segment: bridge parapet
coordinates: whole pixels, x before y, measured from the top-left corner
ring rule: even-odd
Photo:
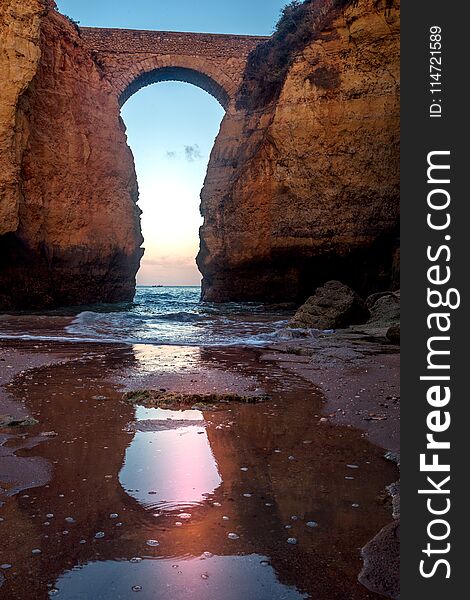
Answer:
[[[81,27],[81,36],[86,45],[92,50],[99,59],[107,78],[114,88],[122,103],[140,88],[156,81],[169,80],[187,81],[204,89],[216,97],[227,110],[233,109],[236,93],[241,83],[248,56],[255,47],[270,38],[258,36],[137,30],[94,28]]]

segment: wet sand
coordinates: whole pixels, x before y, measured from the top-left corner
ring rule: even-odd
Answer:
[[[313,598],[321,600],[379,599],[356,580],[361,567],[360,549],[391,519],[390,507],[384,500],[384,488],[397,479],[397,468],[383,457],[385,448],[396,449],[395,410],[393,401],[386,409],[371,390],[371,384],[380,384],[379,398],[396,397],[396,354],[368,354],[368,365],[339,362],[327,370],[309,356],[292,355],[292,344],[267,351],[237,348],[210,349],[181,347],[119,346],[10,342],[0,352],[0,376],[5,384],[0,397],[0,414],[31,414],[40,422],[36,426],[1,431],[6,462],[0,457],[0,484],[3,488],[0,510],[2,597],[15,599],[74,598],[112,599],[128,597],[208,600],[252,598],[258,600]],[[271,401],[256,405],[231,405],[216,411],[145,409],[122,402],[124,391],[149,388],[182,391],[271,395]],[[365,412],[377,414],[386,410],[387,420],[364,420]],[[19,463],[34,460],[26,474],[19,468]]]

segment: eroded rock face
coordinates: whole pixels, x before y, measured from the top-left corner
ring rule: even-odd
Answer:
[[[350,285],[364,296],[381,289],[391,289],[398,232],[399,198],[399,2],[360,0],[351,3],[321,36],[310,44],[291,66],[278,101],[252,113],[242,112],[224,120],[211,159],[202,197],[203,226],[198,264],[203,274],[203,297],[207,300],[304,300],[320,284],[329,279],[338,279]]]
[[[363,323],[367,320],[369,313],[363,301],[352,289],[338,281],[329,281],[323,286],[317,289],[314,295],[309,298],[299,309],[289,323],[289,327],[300,328],[311,328],[324,330],[329,329],[343,328],[353,324]]]
[[[18,93],[16,111],[17,151],[15,161],[2,154],[2,161],[12,166],[2,191],[2,207],[4,202],[3,189],[12,190],[18,189],[15,173],[19,173],[19,192],[15,217],[11,192],[6,197],[11,217],[0,239],[0,308],[42,308],[50,306],[131,300],[134,294],[135,278],[142,252],[136,179],[132,155],[127,145],[124,126],[119,116],[118,99],[111,93],[97,63],[83,44],[75,27],[51,7],[40,21],[40,33],[33,43],[32,55],[38,58],[35,75],[33,61],[29,62],[24,85]],[[10,59],[10,71],[21,74],[27,70]],[[16,3],[32,9],[42,3],[33,0]],[[16,28],[18,19],[12,12],[10,26]]]
[[[20,200],[20,177],[21,137],[15,127],[16,121],[18,100],[29,84],[35,74],[40,56],[39,33],[41,17],[45,15],[47,0],[2,0],[0,7],[0,69],[2,84],[0,99],[0,157],[1,162],[0,175],[0,235],[17,229],[19,219],[18,212]]]

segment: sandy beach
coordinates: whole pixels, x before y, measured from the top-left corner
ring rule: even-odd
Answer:
[[[295,340],[265,348],[212,348],[173,346],[5,342],[0,354],[1,414],[36,418],[38,425],[2,428],[1,480],[3,489],[0,510],[3,541],[0,562],[10,567],[2,569],[5,589],[11,598],[47,598],[51,592],[108,598],[111,589],[92,591],[98,577],[105,577],[111,560],[118,558],[146,566],[124,581],[111,578],[117,595],[139,585],[145,598],[156,569],[169,590],[161,598],[176,598],[181,585],[195,585],[196,597],[214,598],[224,590],[224,572],[247,579],[247,591],[265,599],[277,593],[287,598],[313,597],[362,599],[379,597],[356,581],[363,564],[359,550],[391,521],[391,501],[385,489],[399,477],[395,464],[383,458],[386,451],[397,451],[399,418],[398,349],[379,339],[350,332],[325,336],[325,340]],[[135,407],[122,401],[124,392],[146,389],[200,393],[268,394],[270,401],[255,405],[234,405],[206,411]]]

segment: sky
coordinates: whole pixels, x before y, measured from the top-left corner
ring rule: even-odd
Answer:
[[[182,82],[161,82],[141,89],[123,105],[122,114],[127,130],[128,142],[134,155],[139,186],[139,205],[143,213],[141,218],[145,252],[137,278],[138,285],[199,285],[201,277],[194,260],[199,246],[199,231],[202,221],[199,211],[200,195],[210,154],[225,111],[211,95],[196,87]],[[281,11],[287,0],[180,0],[171,2],[167,0],[56,0],[59,10],[84,26],[106,27],[262,35],[270,35]]]

